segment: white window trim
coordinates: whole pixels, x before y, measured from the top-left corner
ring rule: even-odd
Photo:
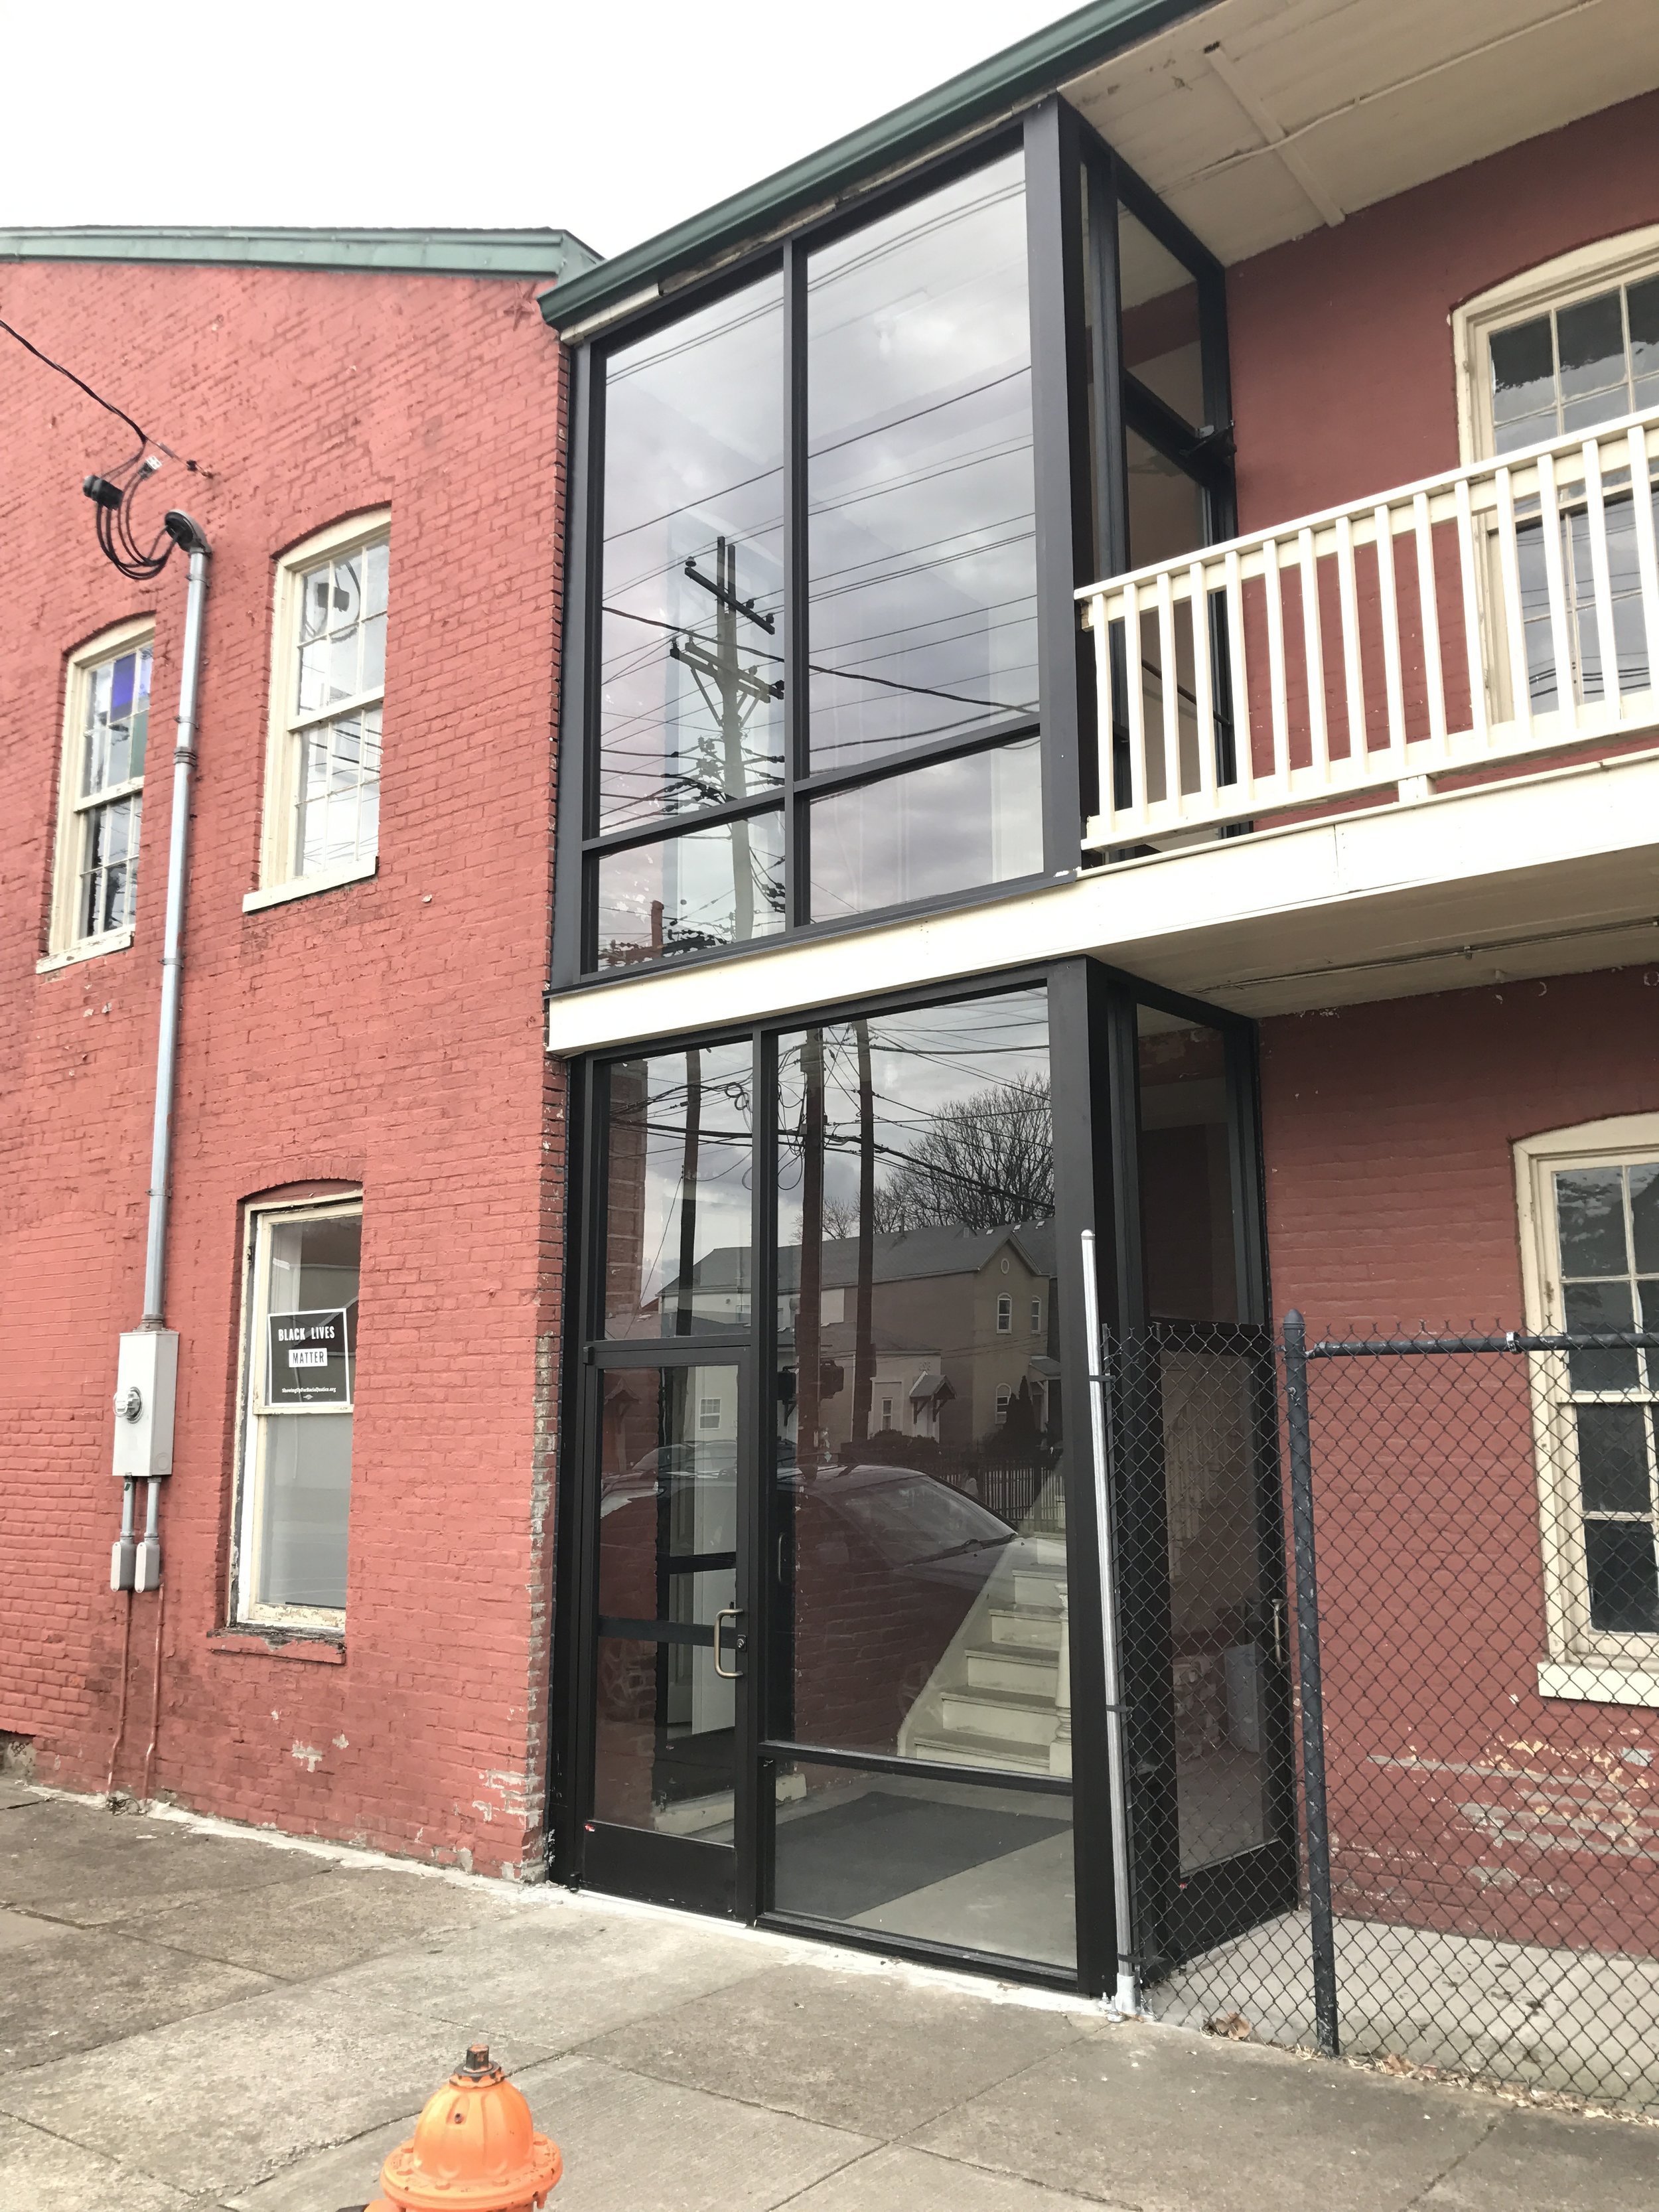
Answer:
[[[264,1263],[270,1224],[362,1215],[362,1191],[248,1207],[245,1218],[243,1323],[237,1380],[238,1438],[235,1474],[234,1542],[231,1564],[228,1625],[232,1627],[306,1629],[343,1636],[346,1609],[262,1603],[251,1597],[258,1584],[258,1504],[266,1430],[255,1393],[267,1310],[269,1267]],[[279,1418],[301,1420],[343,1410],[331,1405],[325,1407],[286,1409]],[[352,1388],[355,1449],[355,1374]]]
[[[1456,372],[1460,453],[1464,464],[1492,458],[1496,450],[1486,346],[1492,331],[1612,288],[1659,273],[1659,225],[1650,225],[1583,246],[1508,279],[1455,309],[1450,319]]]
[[[155,618],[148,614],[112,625],[79,647],[69,659],[64,691],[47,951],[35,964],[40,974],[131,946],[134,926],[76,940],[75,931],[85,823],[91,810],[143,792],[143,775],[100,793],[94,801],[82,802],[77,795],[85,724],[86,686],[91,670],[133,646],[154,642]]]
[[[1537,1667],[1540,1697],[1659,1708],[1659,1637],[1655,1637],[1652,1667],[1631,1663],[1629,1636],[1601,1638],[1591,1630],[1571,1631],[1568,1620],[1583,1617],[1582,1517],[1577,1497],[1569,1493],[1571,1474],[1552,1442],[1552,1410],[1563,1395],[1560,1354],[1539,1354],[1530,1358],[1548,1659]],[[1615,1164],[1641,1153],[1659,1152],[1659,1111],[1602,1119],[1520,1139],[1513,1145],[1525,1310],[1529,1331],[1558,1332],[1563,1325],[1552,1177],[1559,1168]]]
[[[281,556],[276,566],[271,632],[271,662],[258,885],[244,901],[244,911],[358,879],[374,872],[374,862],[353,863],[349,872],[333,869],[307,876],[296,874],[293,842],[300,750],[293,733],[301,724],[327,720],[349,710],[352,702],[339,702],[315,716],[300,718],[290,714],[296,663],[301,593],[298,586],[301,574],[324,560],[348,553],[389,534],[392,509],[386,507],[350,518],[313,534]]]
[[[305,877],[297,877],[244,895],[241,909],[246,913],[254,913],[300,898],[310,896],[355,882],[373,878],[378,873],[378,857],[345,864]]]

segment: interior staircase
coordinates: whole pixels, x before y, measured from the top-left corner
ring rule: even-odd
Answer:
[[[982,1589],[900,1733],[900,1754],[949,1765],[990,1766],[1042,1774],[1070,1771],[1069,1698],[1060,1652],[1065,1626],[1065,1571],[1063,1539],[1024,1538],[1014,1559],[1000,1562]]]

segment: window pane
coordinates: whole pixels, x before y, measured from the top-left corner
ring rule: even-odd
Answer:
[[[1119,210],[1119,268],[1123,366],[1196,429],[1205,423],[1197,283],[1190,271],[1130,212]]]
[[[1238,1263],[1224,1044],[1220,1032],[1144,1006],[1138,1009],[1143,1231],[1150,1317],[1154,1321],[1229,1322],[1238,1320]]]
[[[1622,1171],[1615,1167],[1558,1172],[1554,1178],[1562,1274],[1568,1278],[1624,1275],[1629,1269],[1625,1236]]]
[[[805,1762],[780,1768],[776,1780],[775,1903],[780,1909],[902,1936],[1067,1966],[1075,1964],[1075,1905],[1071,1803],[1066,1796],[1015,1792],[980,1784],[870,1774]]]
[[[1635,1267],[1638,1273],[1659,1274],[1659,1161],[1632,1164],[1628,1170],[1629,1191]]]
[[[598,1680],[596,1688],[595,1816],[600,1820],[721,1840],[731,1839],[734,1690],[714,1668],[715,1618],[735,1596],[738,1369],[733,1364],[685,1370],[611,1369],[601,1373]]]
[[[1030,353],[1022,157],[1014,155],[814,252],[808,274],[808,476],[813,765],[860,764],[1002,713],[1035,711],[1036,687]]]
[[[260,1585],[255,1595],[260,1603],[335,1608],[344,1607],[352,1415],[270,1416],[267,1421],[259,1535]]]
[[[263,1418],[263,1459],[258,1507],[258,1602],[336,1608],[345,1604],[346,1550],[353,1418],[346,1413],[274,1413]],[[270,1315],[343,1316],[347,1352],[355,1355],[361,1256],[361,1215],[273,1222],[268,1232],[265,1302]],[[333,1377],[334,1366],[325,1362],[325,1381]]]
[[[1631,1330],[1635,1326],[1631,1285],[1624,1280],[1614,1282],[1568,1284],[1563,1292],[1565,1328],[1571,1334],[1609,1334]],[[1638,1380],[1638,1353],[1633,1350],[1602,1349],[1576,1352],[1569,1355],[1571,1387],[1575,1390],[1617,1390],[1634,1388]]]
[[[1069,1773],[1069,1747],[1058,1729],[1058,1656],[1065,1578],[1062,1425],[1054,1288],[1054,1189],[1045,997],[1040,990],[885,1016],[787,1036],[780,1043],[777,1499],[793,1597],[793,1666],[782,1668],[774,1730],[800,1741],[969,1764]],[[997,1326],[1003,1299],[1041,1300],[1048,1326],[1043,1339]]]
[[[1042,862],[1040,744],[1035,738],[832,795],[811,807],[811,917],[819,921],[1040,873]]]
[[[1626,301],[1631,343],[1634,410],[1642,410],[1659,403],[1659,276],[1628,288]]]
[[[1553,437],[1557,428],[1553,344],[1550,319],[1547,314],[1492,335],[1489,344],[1497,451],[1504,452]]]
[[[775,934],[781,928],[784,908],[781,813],[771,811],[602,856],[598,864],[597,965],[606,969],[702,949],[739,944]]]
[[[1589,1521],[1585,1523],[1586,1562],[1589,1583],[1591,1626],[1594,1630],[1640,1633],[1659,1632],[1659,1577],[1656,1577],[1654,1533],[1650,1522]]]
[[[781,277],[775,274],[616,353],[605,368],[603,594],[599,822],[605,830],[759,793],[781,782],[783,734],[780,613],[782,592],[782,323]]]
[[[1624,414],[1627,410],[1624,330],[1620,292],[1616,289],[1559,310],[1557,319],[1557,337],[1564,410],[1564,428],[1570,430]]]
[[[1639,1405],[1581,1405],[1576,1407],[1582,1499],[1586,1513],[1649,1513],[1652,1507],[1647,1452],[1648,1409]]]
[[[612,1337],[685,1334],[708,1328],[746,1327],[750,1314],[752,1173],[751,1048],[744,1042],[614,1064],[610,1072],[606,1212],[605,1333]]]

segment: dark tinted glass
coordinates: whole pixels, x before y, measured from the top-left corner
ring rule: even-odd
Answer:
[[[812,765],[855,765],[1012,711],[1034,711],[1036,698],[1033,488],[1023,161],[1017,155],[951,185],[813,253],[808,274],[808,468]]]
[[[1649,1409],[1640,1405],[1580,1405],[1576,1408],[1582,1498],[1584,1509],[1589,1513],[1648,1513],[1652,1510],[1647,1453]]]
[[[615,1064],[609,1073],[605,1332],[611,1337],[672,1335],[746,1327],[750,1315],[751,1050],[745,1042],[702,1048]]]
[[[733,1691],[714,1666],[716,1615],[735,1595],[737,1434],[739,1370],[730,1364],[687,1369],[611,1369],[602,1371],[599,1449],[599,1632],[596,1651],[594,1817],[608,1822],[730,1842],[733,1768]]]
[[[719,824],[603,855],[597,863],[596,964],[603,969],[751,941],[781,931],[784,910],[782,819],[780,812],[769,811],[734,823]]]
[[[1497,449],[1502,452],[1551,438],[1556,429],[1553,351],[1550,318],[1547,314],[1492,334],[1489,343]]]
[[[1635,1327],[1632,1287],[1627,1280],[1565,1285],[1563,1294],[1565,1329],[1573,1334],[1607,1334],[1628,1331]],[[1571,1384],[1575,1390],[1618,1390],[1634,1387],[1638,1379],[1638,1354],[1634,1350],[1595,1349],[1571,1352],[1569,1358]]]
[[[1634,410],[1644,410],[1659,403],[1659,276],[1628,288],[1626,304],[1631,343]]]
[[[1626,356],[1620,293],[1616,289],[1561,309],[1557,314],[1557,334],[1565,429],[1583,427],[1626,411]]]
[[[1025,993],[854,1021],[785,1038],[780,1042],[777,1504],[793,1643],[773,1726],[799,1741],[968,1764],[1069,1773],[1069,1747],[1059,1726],[1060,1601],[1066,1577],[1060,1376],[1055,1318],[1053,1161],[1045,994]]]
[[[780,647],[783,453],[781,278],[775,274],[616,353],[605,367],[603,588],[599,821],[604,830],[758,793],[781,781],[783,720]]]
[[[1220,1032],[1143,1006],[1138,1012],[1144,1243],[1150,1316],[1155,1321],[1223,1322],[1238,1319],[1238,1265],[1224,1046]]]
[[[1624,1221],[1622,1172],[1617,1166],[1558,1173],[1555,1177],[1558,1229],[1563,1275],[1569,1278],[1623,1275],[1628,1269]]]
[[[776,1784],[775,1901],[778,1908],[902,1936],[1066,1966],[1075,1963],[1075,1904],[1071,1803],[1066,1796],[1036,1795],[969,1783],[871,1774],[802,1762],[780,1770]]]
[[[1040,746],[1036,737],[835,794],[813,805],[810,819],[811,916],[818,921],[1037,874],[1042,864]]]
[[[1120,210],[1118,236],[1122,358],[1124,367],[1195,429],[1205,423],[1197,283],[1193,276],[1132,213]]]
[[[1635,1267],[1638,1273],[1659,1273],[1659,1163],[1650,1162],[1631,1166],[1627,1171]]]
[[[1659,1632],[1659,1577],[1656,1577],[1654,1533],[1649,1522],[1590,1521],[1585,1523],[1586,1561],[1589,1583],[1591,1624],[1594,1630],[1639,1633]]]

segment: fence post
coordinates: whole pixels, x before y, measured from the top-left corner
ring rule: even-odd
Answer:
[[[1310,1921],[1310,1946],[1316,2039],[1321,2051],[1334,2057],[1340,2054],[1332,1905],[1328,1823],[1326,1784],[1305,1322],[1294,1309],[1285,1316],[1284,1336],[1295,1574],[1304,1813]]]

